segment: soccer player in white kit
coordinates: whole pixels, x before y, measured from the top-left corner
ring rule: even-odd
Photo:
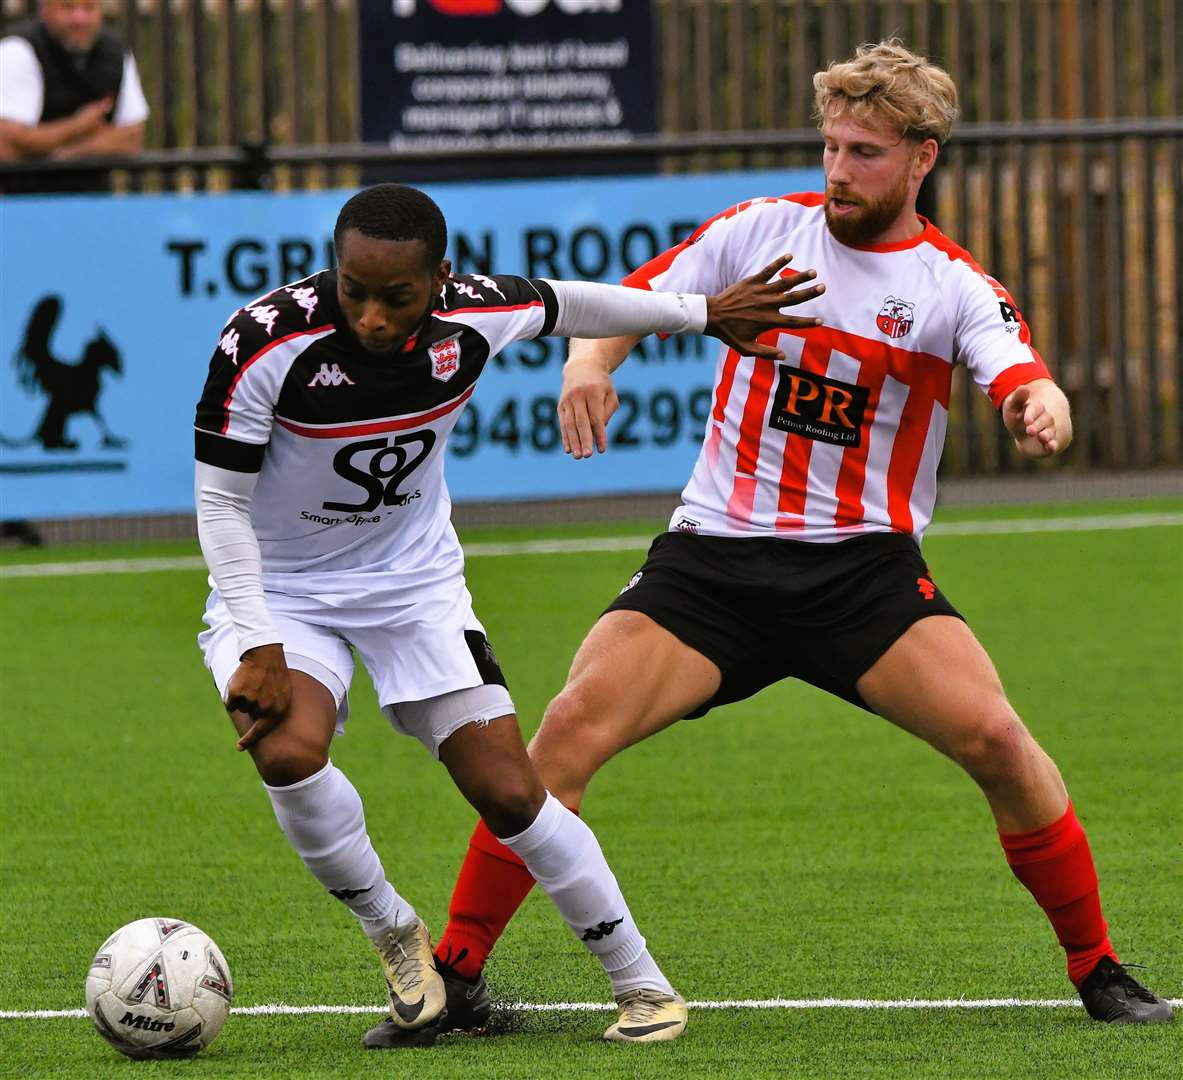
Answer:
[[[827,282],[827,294],[801,308],[822,318],[822,326],[766,334],[787,356],[777,362],[722,348],[703,446],[668,532],[655,540],[647,560],[587,636],[529,751],[547,788],[569,807],[577,808],[592,776],[614,754],[679,720],[745,697],[782,678],[798,677],[888,719],[955,760],[978,783],[993,814],[1008,864],[1047,915],[1067,956],[1068,972],[1091,1017],[1120,1024],[1170,1021],[1171,1006],[1133,979],[1119,962],[1102,915],[1093,860],[1059,772],[1010,706],[990,659],[930,576],[918,546],[933,511],[954,367],[961,363],[995,406],[1021,454],[1038,460],[1062,451],[1073,437],[1068,402],[1051,377],[1010,294],[963,250],[915,212],[917,194],[957,116],[956,87],[945,72],[893,41],[867,47],[815,76],[816,112],[824,142],[825,192],[752,199],[713,217],[688,239],[625,278],[636,288],[716,291],[785,250]],[[441,954],[464,955],[458,974],[473,979],[531,884],[529,875],[477,825],[455,889]],[[610,375],[639,339],[631,335],[614,341],[573,342],[559,405],[564,447],[578,459],[606,450],[605,425],[617,405]]]
[[[445,443],[487,360],[512,342],[541,336],[700,331],[774,358],[780,349],[755,341],[762,330],[816,325],[817,319],[785,316],[780,309],[821,294],[810,273],[788,273],[784,256],[719,295],[652,293],[613,286],[505,276],[453,275],[446,259],[446,224],[434,201],[412,188],[387,183],[362,191],[344,204],[335,231],[339,267],[275,290],[236,311],[220,335],[196,417],[196,497],[199,537],[213,582],[199,645],[245,750],[252,755],[284,833],[316,878],[357,916],[379,954],[389,989],[390,1018],[366,1035],[366,1046],[429,1045],[450,1016],[452,1026],[474,1027],[488,1019],[490,1004],[484,984],[457,980],[447,963],[435,964],[427,929],[412,905],[395,891],[370,842],[358,792],[329,759],[330,740],[346,721],[354,649],[371,675],[382,710],[395,730],[417,737],[441,761],[494,835],[522,860],[609,975],[621,1014],[604,1037],[625,1043],[675,1037],[686,1025],[686,1008],[650,955],[591,830],[544,789],[527,757],[504,676],[471,605],[444,478]]]

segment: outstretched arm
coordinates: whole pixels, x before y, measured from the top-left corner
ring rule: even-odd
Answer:
[[[1050,457],[1063,451],[1072,441],[1073,431],[1069,402],[1061,389],[1050,379],[1037,379],[1018,387],[1007,396],[1001,410],[1003,422],[1014,438],[1016,446],[1024,456],[1034,459]]]
[[[787,316],[780,310],[816,298],[826,289],[823,284],[809,285],[816,276],[815,271],[790,272],[785,269],[793,256],[786,255],[714,296],[706,297],[706,320],[704,326],[673,329],[699,330],[718,338],[745,355],[778,360],[785,358],[782,350],[759,342],[759,334],[771,329],[806,329],[819,326],[820,318]],[[570,356],[564,368],[563,383],[558,409],[564,451],[578,460],[607,450],[606,424],[619,405],[611,376],[644,334],[631,334],[592,340],[576,336],[572,338]],[[644,290],[638,290],[640,296],[650,295]],[[652,327],[664,332],[666,327]]]
[[[782,351],[759,341],[760,334],[775,329],[808,329],[821,325],[819,318],[784,315],[781,309],[813,299],[824,291],[824,284],[797,289],[815,278],[814,270],[798,273],[785,271],[793,256],[784,255],[756,273],[737,282],[713,296],[690,293],[662,292],[583,282],[548,281],[560,306],[552,333],[561,337],[613,337],[630,334],[695,332],[715,337],[745,355],[778,360],[785,358]]]

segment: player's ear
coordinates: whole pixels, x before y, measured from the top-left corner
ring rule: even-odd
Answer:
[[[452,269],[452,265],[450,260],[445,258],[440,263],[434,275],[434,285],[436,289],[442,288],[447,281],[451,277]]]
[[[921,180],[934,168],[939,151],[939,145],[936,139],[931,137],[925,139],[918,145],[915,164]]]

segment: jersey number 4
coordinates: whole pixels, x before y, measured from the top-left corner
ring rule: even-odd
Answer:
[[[364,490],[368,498],[358,503],[326,502],[322,505],[325,510],[368,513],[383,505],[390,507],[406,505],[409,495],[398,491],[399,486],[426,458],[436,442],[436,435],[430,428],[422,431],[397,436],[390,440],[380,438],[353,443],[343,447],[336,453],[333,463],[336,473]]]

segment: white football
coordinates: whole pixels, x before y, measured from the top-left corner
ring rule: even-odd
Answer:
[[[100,948],[90,966],[86,982],[86,1009],[100,1035],[113,1047],[132,1058],[172,1058],[193,1056],[212,1042],[228,1016],[233,992],[229,967],[214,941],[197,927],[174,918],[144,918],[128,924],[113,933]]]

